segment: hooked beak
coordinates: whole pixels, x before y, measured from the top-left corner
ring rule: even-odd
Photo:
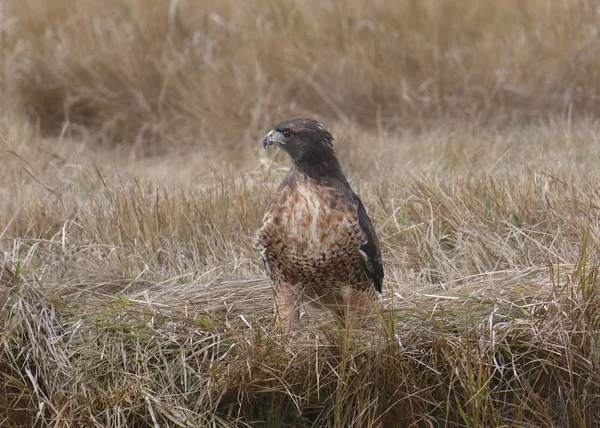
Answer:
[[[263,148],[267,149],[266,148],[271,145],[275,145],[281,147],[285,145],[285,140],[282,134],[281,133],[275,130],[271,130],[263,139]]]

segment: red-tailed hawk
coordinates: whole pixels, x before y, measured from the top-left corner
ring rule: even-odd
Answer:
[[[299,305],[302,299],[319,304],[334,311],[348,322],[370,314],[374,307],[374,301],[380,294],[384,275],[379,245],[375,231],[359,197],[351,188],[341,168],[333,148],[333,137],[321,123],[308,118],[290,118],[279,123],[263,138],[263,147],[274,145],[288,153],[292,161],[291,169],[280,185],[264,214],[263,225],[255,235],[255,247],[259,249],[267,272],[274,284],[275,325],[287,329],[297,326],[299,319]]]

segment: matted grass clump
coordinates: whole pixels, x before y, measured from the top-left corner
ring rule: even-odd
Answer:
[[[592,1],[378,1],[190,2],[100,2],[26,0],[0,3],[0,388],[0,426],[79,426],[426,427],[447,426],[600,427],[600,221],[600,160],[598,110],[598,5]],[[343,169],[368,209],[381,243],[386,275],[379,323],[360,331],[345,331],[326,313],[306,311],[293,338],[272,332],[272,290],[251,240],[268,201],[288,168],[285,155],[261,150],[260,138],[274,123],[291,114],[313,115],[331,129]]]
[[[599,322],[596,268],[582,259],[565,283],[556,284],[536,300],[512,299],[491,294],[484,296],[414,293],[409,304],[396,306],[397,315],[386,314],[384,331],[351,333],[325,326],[311,328],[307,334],[288,343],[270,332],[265,319],[252,313],[260,305],[245,301],[239,289],[247,286],[266,297],[268,289],[262,284],[241,281],[214,286],[236,303],[221,316],[203,310],[215,297],[208,286],[194,293],[182,294],[168,305],[142,299],[152,291],[108,295],[93,289],[82,299],[45,292],[7,271],[3,274],[3,330],[2,349],[4,423],[9,425],[58,424],[94,424],[99,426],[164,425],[182,426],[227,425],[273,426],[395,426],[424,425],[487,426],[491,425],[534,426],[595,426],[598,422],[600,384],[597,345]]]
[[[206,310],[215,296],[210,287],[200,287],[196,293],[182,293],[168,305],[143,299],[152,289],[109,296],[97,289],[78,297],[48,293],[6,270],[3,274],[2,348],[3,394],[1,400],[6,425],[78,424],[103,426],[162,425],[175,426],[233,425],[266,426],[395,426],[426,425],[483,426],[498,425],[525,426],[594,426],[598,424],[600,383],[597,348],[600,299],[597,293],[597,269],[582,258],[562,283],[556,283],[536,300],[513,299],[491,294],[485,296],[414,293],[409,304],[395,306],[397,312],[386,313],[382,331],[347,332],[330,326],[315,326],[289,343],[271,332],[264,317],[251,313],[261,305],[245,301],[238,289],[249,286],[265,298],[268,290],[263,284],[238,281],[215,286],[235,303],[221,316]]]

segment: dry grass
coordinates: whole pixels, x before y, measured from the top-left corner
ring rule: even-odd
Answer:
[[[160,149],[160,143],[207,145],[215,142],[235,149],[243,137],[257,136],[266,126],[291,113],[302,113],[396,130],[399,125],[421,126],[424,120],[451,117],[491,120],[520,120],[570,112],[598,111],[600,72],[597,2],[585,0],[554,2],[539,0],[379,1],[372,4],[357,0],[333,1],[300,0],[239,2],[233,1],[203,1],[203,6],[184,0],[139,2],[116,0],[98,2],[22,0],[4,2],[0,34],[4,60],[0,76],[9,99],[36,120],[45,132],[60,132],[66,120],[71,132],[93,134],[110,144],[125,141]]]
[[[419,2],[296,2],[189,2],[91,2],[27,0],[1,3],[0,42],[4,61],[0,73],[0,247],[0,426],[15,426],[531,426],[600,427],[600,292],[598,275],[600,222],[600,124],[596,121],[599,68],[596,2],[491,1]],[[318,116],[333,130],[341,162],[369,209],[382,241],[386,274],[382,327],[350,333],[332,324],[326,314],[306,314],[303,333],[288,343],[271,330],[271,289],[249,239],[288,162],[283,156],[261,153],[257,137],[279,118],[298,113]]]

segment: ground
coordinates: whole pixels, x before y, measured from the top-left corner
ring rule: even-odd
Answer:
[[[0,78],[0,245],[3,272],[0,278],[0,414],[2,426],[90,425],[101,426],[584,426],[600,426],[600,294],[597,276],[600,197],[598,97],[597,20],[595,2],[492,2],[486,8],[465,0],[438,9],[433,2],[380,2],[370,10],[355,2],[252,2],[238,9],[227,2],[206,3],[204,11],[188,2],[152,3],[144,8],[115,1],[100,9],[80,2],[30,0],[6,5],[0,16],[0,46],[5,56]],[[336,138],[336,150],[349,180],[366,205],[380,238],[386,273],[381,327],[347,332],[322,313],[306,313],[302,333],[289,340],[272,331],[271,285],[250,239],[289,162],[284,155],[261,150],[261,137],[275,122],[291,114],[310,115],[324,122]]]

